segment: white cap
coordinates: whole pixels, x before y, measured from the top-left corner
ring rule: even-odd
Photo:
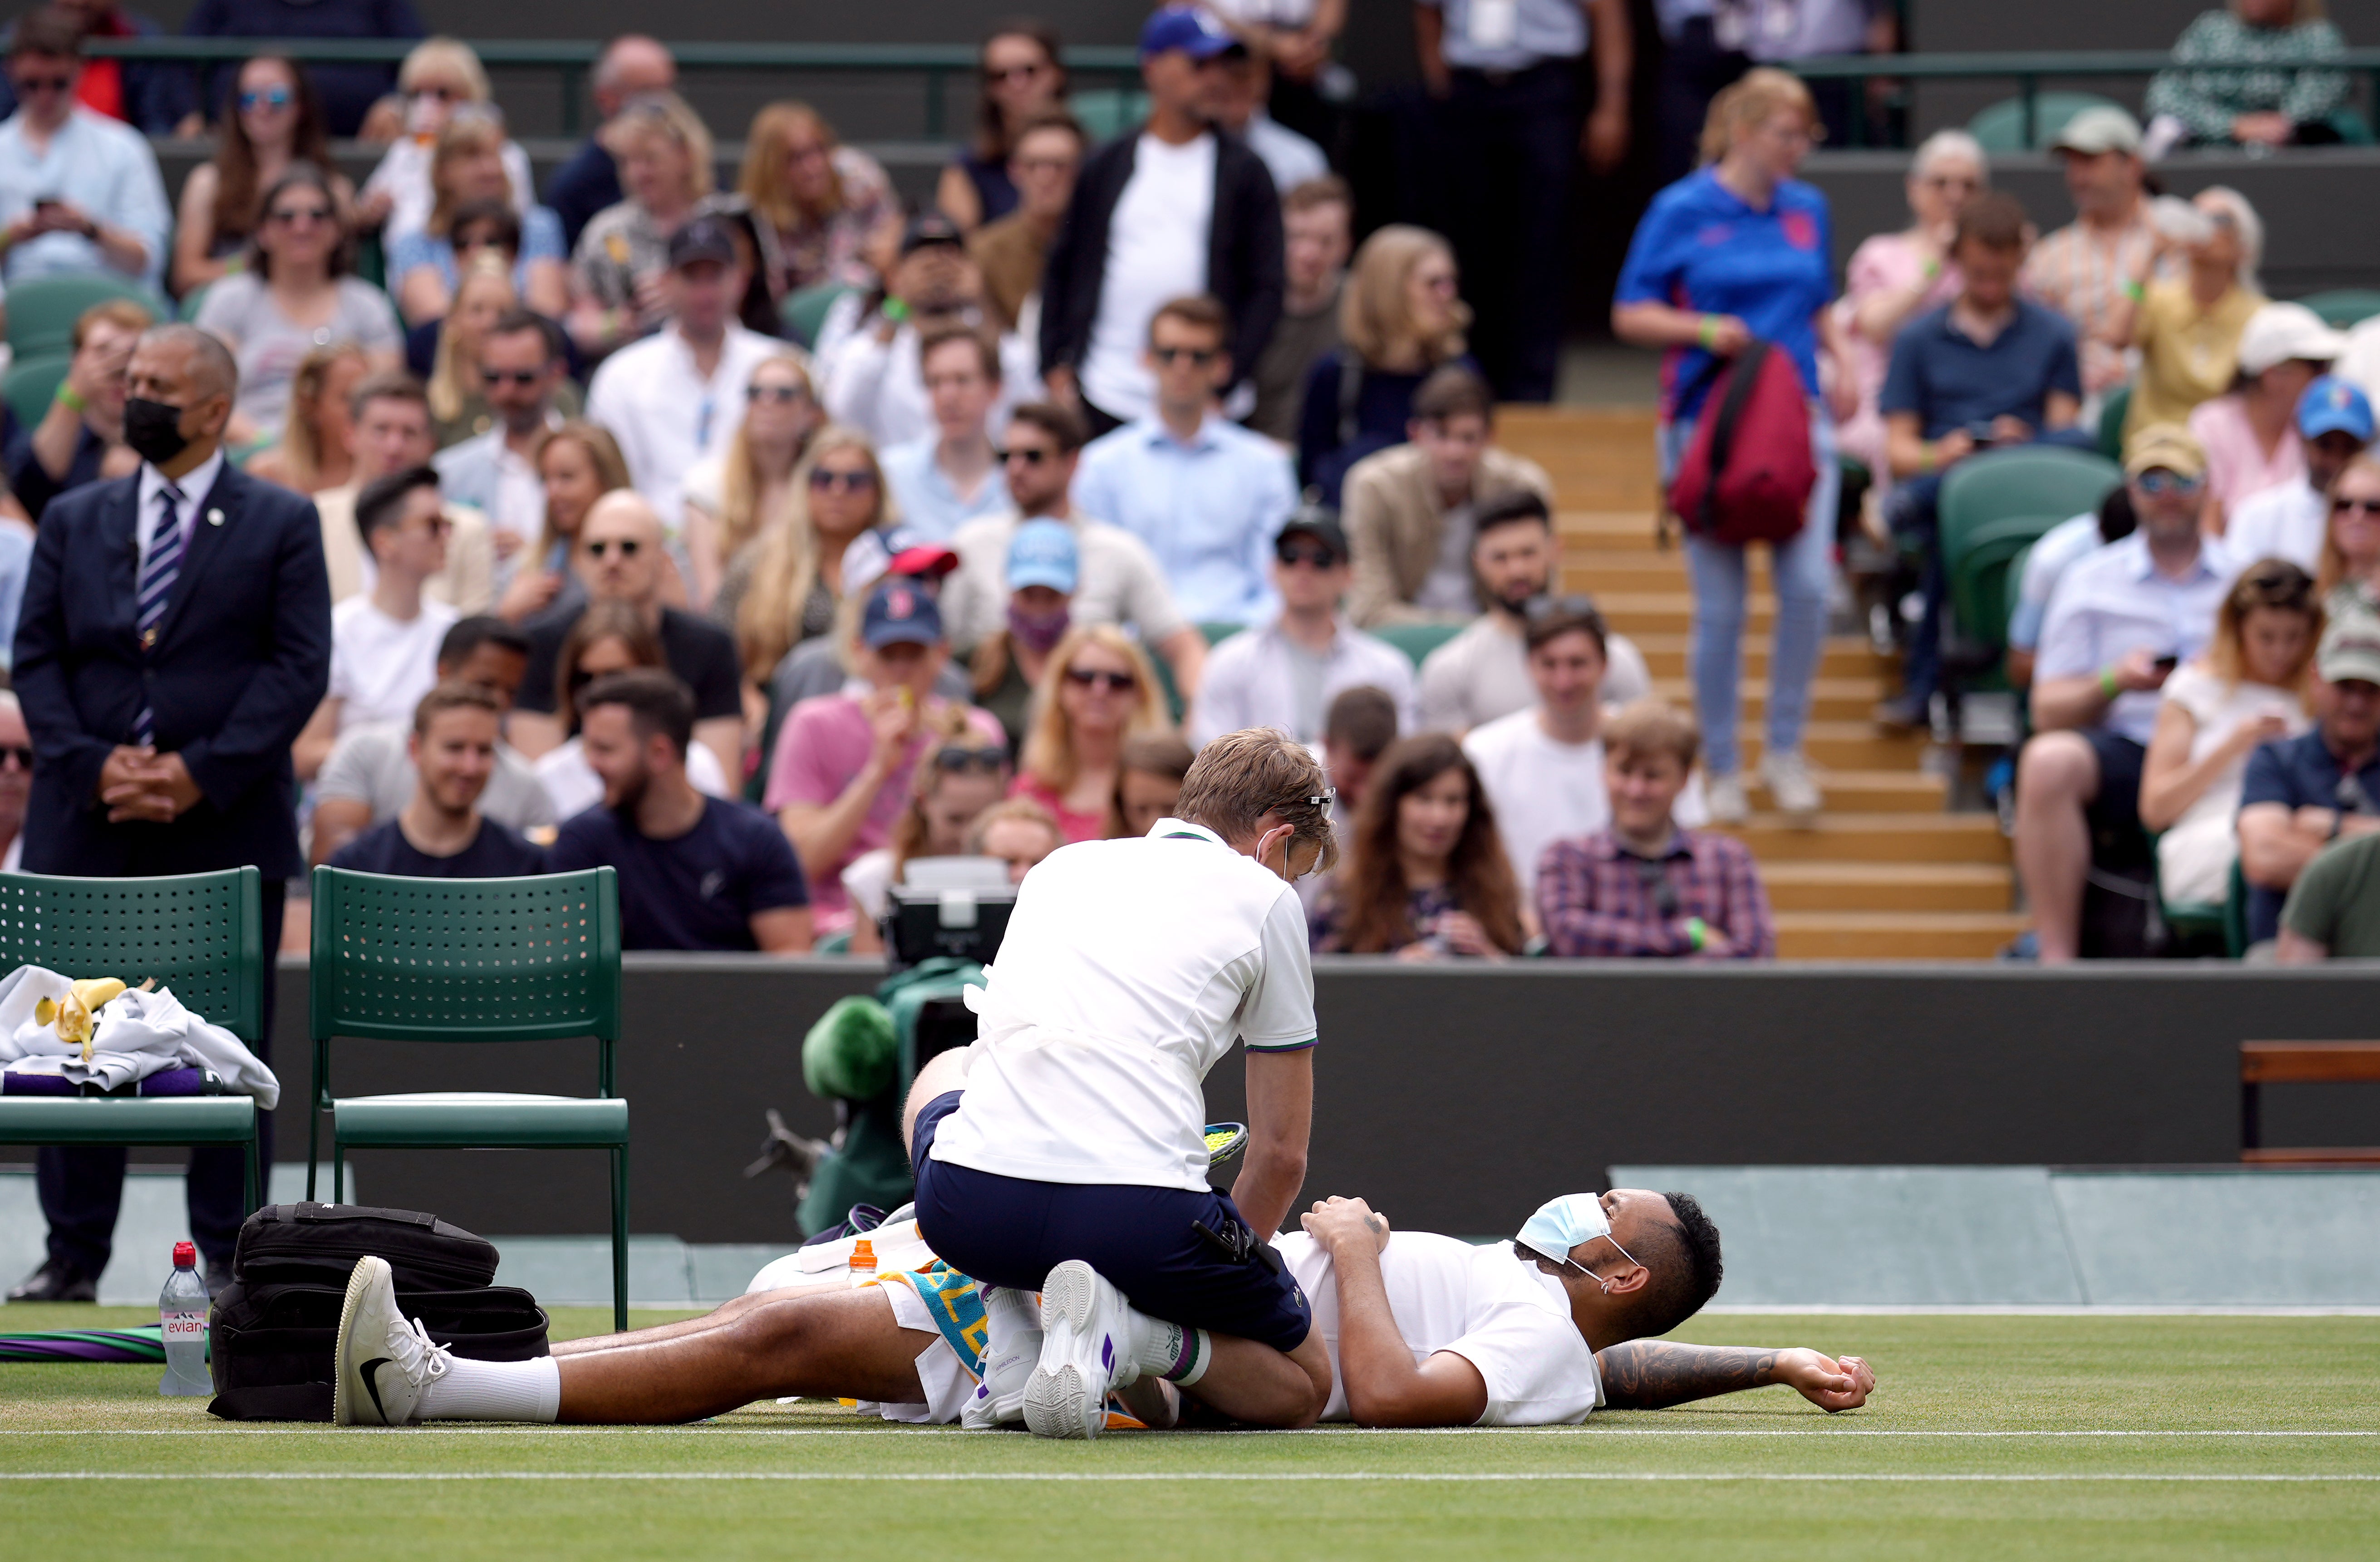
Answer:
[[[2069,119],[2051,143],[2054,150],[2095,155],[2113,151],[2140,155],[2143,146],[2143,130],[2135,118],[2123,109],[2110,104],[2084,108]]]
[[[2255,376],[2285,361],[2302,360],[2329,364],[2343,354],[2347,340],[2305,306],[2291,301],[2265,304],[2251,316],[2241,333],[2237,355],[2240,371]]]

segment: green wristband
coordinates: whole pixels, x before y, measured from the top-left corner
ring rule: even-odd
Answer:
[[[86,399],[67,383],[62,381],[55,394],[54,401],[79,415],[88,410]]]
[[[2104,697],[2111,702],[2118,698],[2121,691],[2113,669],[2103,669],[2098,675],[2098,684]]]
[[[1708,926],[1700,916],[1690,916],[1686,923],[1687,935],[1692,950],[1701,951],[1706,948],[1708,940]]]

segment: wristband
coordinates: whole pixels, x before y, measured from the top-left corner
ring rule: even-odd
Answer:
[[[1708,937],[1708,926],[1700,916],[1690,916],[1686,922],[1686,932],[1692,949],[1695,951],[1701,951],[1706,947]]]
[[[1938,463],[1938,452],[1937,442],[1927,442],[1922,446],[1919,471],[1920,476],[1931,475],[1936,469]]]
[[[2144,299],[2145,286],[2141,281],[2128,281],[2123,285],[2122,291],[2127,299],[2135,304],[2139,304]]]
[[[2118,698],[2121,691],[2113,669],[2103,668],[2098,674],[2098,684],[2104,697],[2111,702]]]
[[[1698,343],[1705,351],[1714,351],[1716,340],[1720,323],[1720,317],[1713,314],[1705,314],[1700,319],[1697,334]]]
[[[1941,261],[1937,259],[1929,259],[1924,265],[1922,275],[1925,282],[1930,283],[1937,278],[1941,272]]]
[[[61,381],[53,398],[57,404],[79,415],[87,410],[87,400],[73,389],[70,384]]]
[[[881,312],[884,318],[897,324],[909,319],[911,312],[905,301],[898,298],[888,297],[881,306]]]

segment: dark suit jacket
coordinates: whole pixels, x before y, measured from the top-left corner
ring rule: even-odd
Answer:
[[[1235,384],[1252,374],[1280,320],[1285,284],[1284,241],[1279,195],[1263,161],[1236,136],[1218,130],[1207,288],[1229,311],[1233,333],[1230,344]],[[1044,266],[1039,347],[1043,375],[1062,366],[1078,369],[1088,349],[1105,281],[1113,211],[1132,176],[1141,127],[1135,127],[1092,152],[1078,176],[1069,209]]]
[[[166,875],[256,865],[269,879],[300,874],[290,745],[326,694],[332,644],[328,577],[313,503],[225,466],[200,508],[154,648],[144,657],[135,634],[139,475],[79,489],[53,501],[42,520],[17,633],[13,675],[37,756],[24,829],[26,871],[95,877]],[[101,769],[112,748],[129,742],[144,697],[153,708],[157,749],[180,753],[203,798],[170,824],[109,823],[95,793]]]

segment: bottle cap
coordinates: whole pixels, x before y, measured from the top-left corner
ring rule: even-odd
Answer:
[[[193,1241],[184,1241],[176,1242],[173,1251],[173,1262],[177,1268],[195,1267],[198,1253]]]
[[[856,1269],[872,1269],[876,1267],[876,1260],[870,1241],[865,1237],[856,1241],[850,1262],[850,1267]]]

